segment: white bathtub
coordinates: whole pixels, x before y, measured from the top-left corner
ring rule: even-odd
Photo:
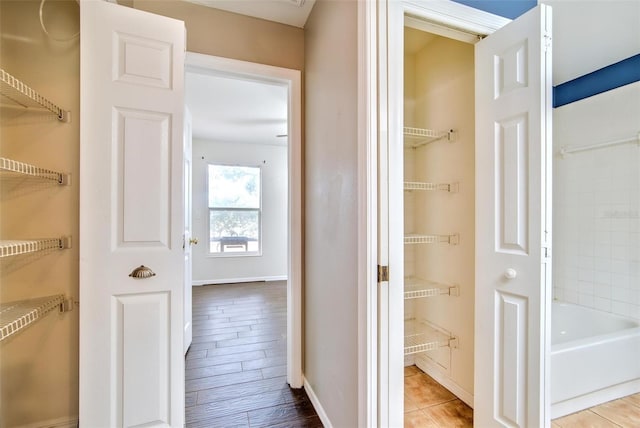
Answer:
[[[552,337],[550,374],[551,378],[551,417],[555,418],[633,393],[640,392],[640,323],[604,312],[566,303],[554,302],[552,310]]]

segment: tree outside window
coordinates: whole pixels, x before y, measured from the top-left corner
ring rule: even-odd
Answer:
[[[253,255],[260,254],[261,248],[261,172],[260,167],[217,165],[212,163],[208,166],[209,210],[209,253],[216,255]]]

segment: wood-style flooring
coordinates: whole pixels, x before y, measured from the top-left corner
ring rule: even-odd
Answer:
[[[201,286],[193,288],[193,342],[186,356],[186,401],[185,406],[186,426],[191,428],[240,427],[323,427],[304,390],[290,389],[286,381],[286,281]]]

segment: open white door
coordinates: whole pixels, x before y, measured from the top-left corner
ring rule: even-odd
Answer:
[[[541,5],[476,44],[476,267],[474,424],[478,426],[541,427],[549,424],[547,380],[548,316],[545,312],[550,298],[550,203],[551,91],[551,8]]]
[[[184,135],[183,172],[184,176],[183,180],[184,196],[184,235],[183,239],[184,255],[184,351],[185,355],[192,342],[192,334],[193,330],[192,321],[192,245],[197,244],[199,239],[192,237],[192,117],[187,107],[185,105],[184,124]]]
[[[184,335],[183,176],[183,89],[185,30],[183,22],[106,2],[81,1],[81,106],[80,219],[80,426],[85,427],[161,426],[181,428],[184,424]]]

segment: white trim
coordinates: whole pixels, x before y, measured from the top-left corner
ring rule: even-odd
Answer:
[[[65,417],[32,423],[25,425],[20,425],[15,428],[77,428],[79,425],[79,420],[78,415],[74,417]]]
[[[580,396],[563,401],[551,404],[551,419],[557,418],[607,402],[640,392],[640,379],[634,380],[609,387]]]
[[[460,399],[470,407],[474,408],[474,399],[473,395],[464,389],[449,377],[444,374],[425,358],[415,358],[415,364],[416,366],[435,380],[441,385]]]
[[[388,156],[389,171],[380,171],[386,174],[379,177],[379,188],[367,189],[371,198],[380,197],[376,233],[379,264],[389,264],[390,282],[378,285],[379,299],[369,301],[369,310],[377,314],[378,328],[378,384],[374,386],[378,395],[377,412],[379,416],[378,425],[401,425],[403,418],[403,385],[402,368],[404,364],[402,338],[398,333],[402,328],[397,325],[403,322],[403,316],[397,316],[402,310],[403,257],[402,232],[402,175],[395,168],[398,159],[402,159],[403,101],[402,74],[405,14],[411,15],[415,27],[420,19],[439,25],[479,35],[488,35],[507,24],[511,20],[447,0],[380,0],[378,14],[377,53],[379,108],[377,137],[378,153]]]
[[[418,18],[422,18],[442,26],[457,29],[469,33],[485,36],[491,34],[511,21],[510,19],[506,18],[448,0],[403,0],[402,5],[404,10],[404,14],[408,14]]]
[[[308,383],[307,379],[303,377],[303,386],[307,395],[313,406],[317,414],[325,428],[334,428],[327,414],[321,404],[318,398],[310,384]]]
[[[292,388],[299,388],[303,386],[302,363],[302,207],[302,94],[301,71],[196,53],[186,52],[185,71],[227,76],[287,86],[289,95],[288,148],[288,232],[287,315],[287,381]]]
[[[240,283],[255,282],[259,282],[282,281],[287,280],[287,276],[283,275],[284,276],[267,276],[259,277],[229,278],[216,279],[202,280],[196,280],[192,281],[192,286],[198,286],[220,284]]]
[[[358,354],[358,426],[367,427],[378,426],[377,415],[377,393],[378,389],[377,366],[377,297],[377,267],[377,137],[377,87],[376,46],[377,36],[376,27],[377,12],[374,2],[358,2],[358,151],[357,155],[358,199],[357,203],[358,221],[357,273],[358,279]]]

